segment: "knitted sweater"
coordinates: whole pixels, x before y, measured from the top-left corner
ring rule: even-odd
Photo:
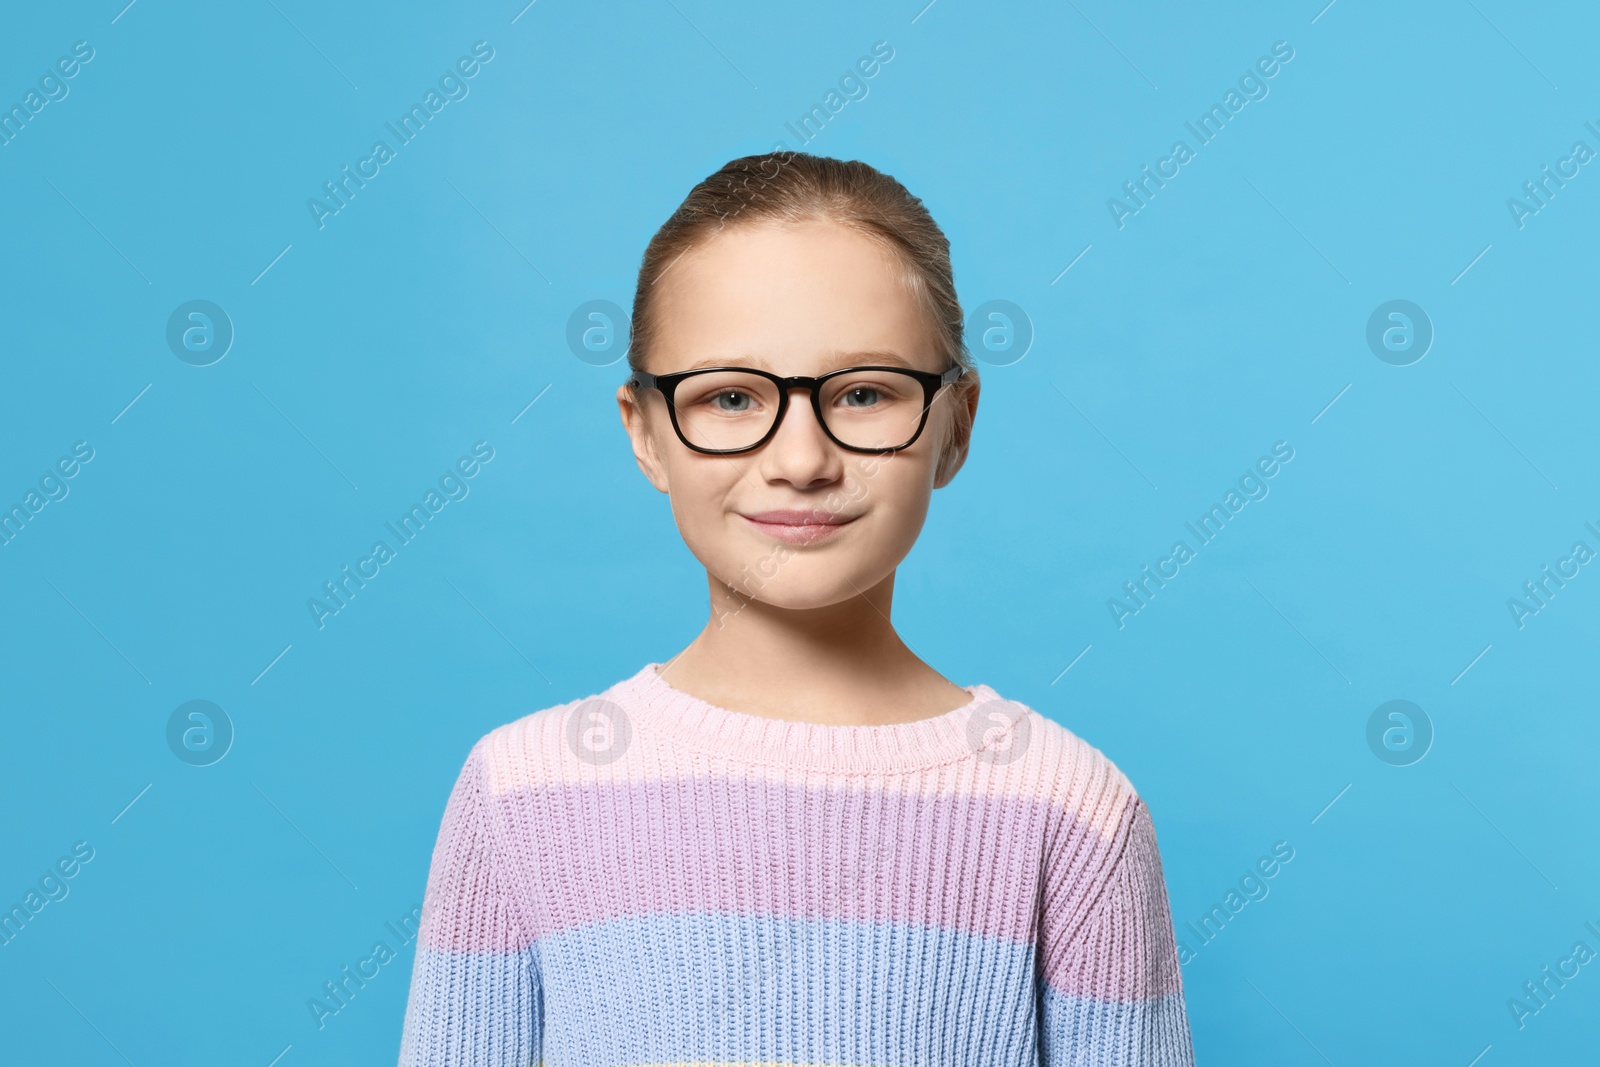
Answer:
[[[720,708],[671,687],[651,664],[599,694],[537,712],[486,734],[470,751],[446,806],[427,883],[400,1052],[401,1067],[533,1065],[876,1065],[1189,1067],[1194,1059],[1167,896],[1149,811],[1126,777],[1103,754],[1060,725],[979,683],[965,707],[914,722],[856,727],[781,720]]]

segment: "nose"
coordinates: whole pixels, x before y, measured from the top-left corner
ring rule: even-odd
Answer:
[[[796,387],[790,391],[787,409],[774,435],[759,451],[762,470],[769,479],[787,481],[799,487],[807,487],[835,480],[842,475],[843,461],[838,449],[827,436],[812,407],[808,389]]]

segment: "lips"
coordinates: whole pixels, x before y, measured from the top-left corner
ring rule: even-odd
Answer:
[[[743,516],[753,521],[765,524],[790,525],[841,525],[853,520],[854,516],[844,516],[824,510],[804,509],[785,509],[762,512]]]
[[[794,545],[814,544],[836,535],[859,516],[843,516],[832,512],[810,509],[781,509],[740,516],[757,530],[775,539]]]

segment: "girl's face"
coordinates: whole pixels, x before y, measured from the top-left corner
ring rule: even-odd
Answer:
[[[754,451],[725,457],[696,453],[676,437],[661,393],[622,386],[616,396],[640,468],[658,490],[668,494],[676,525],[690,550],[711,574],[746,597],[784,608],[820,608],[860,595],[889,577],[914,544],[926,517],[938,459],[954,416],[951,387],[942,388],[915,443],[900,452],[883,455],[849,452],[827,438],[803,390],[792,391],[784,419],[771,439]],[[922,313],[889,253],[869,238],[834,222],[770,223],[738,224],[703,242],[672,264],[657,284],[657,335],[648,370],[660,374],[706,366],[749,366],[781,375],[817,375],[848,366],[896,364],[939,373],[946,370]],[[751,522],[750,516],[790,509],[825,512],[839,521],[821,538]],[[948,467],[947,482],[964,460],[965,446]],[[975,412],[976,388],[967,399]]]

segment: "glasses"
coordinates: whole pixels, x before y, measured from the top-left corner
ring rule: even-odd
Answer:
[[[790,389],[808,388],[813,411],[830,440],[849,451],[880,454],[901,451],[915,442],[926,424],[929,409],[941,387],[961,379],[966,369],[958,364],[941,373],[897,367],[869,366],[845,368],[819,376],[781,376],[753,368],[707,368],[659,375],[636,371],[627,382],[636,390],[655,388],[664,396],[675,431],[686,446],[703,454],[726,455],[751,451],[766,443],[775,433],[788,407]]]

